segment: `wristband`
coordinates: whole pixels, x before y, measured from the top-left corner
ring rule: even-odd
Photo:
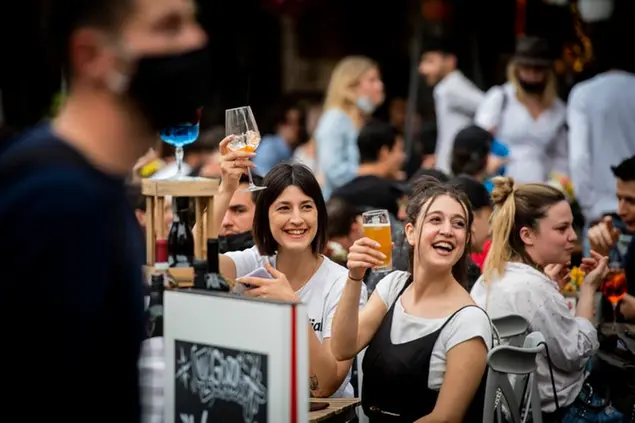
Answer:
[[[364,277],[363,275],[362,277],[358,279],[351,276],[350,271],[348,274],[348,279],[353,281],[355,282],[359,282],[363,281]]]

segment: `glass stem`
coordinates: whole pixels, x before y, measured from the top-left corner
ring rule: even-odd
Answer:
[[[616,316],[617,304],[613,304],[612,302],[613,316],[613,330],[615,334],[617,334],[616,325]]]
[[[177,164],[177,177],[179,177],[183,176],[182,173],[182,166],[184,154],[184,151],[182,146],[177,146],[176,149],[175,153]]]
[[[254,182],[253,181],[252,174],[250,168],[248,168],[248,174],[249,182],[249,186],[251,187],[255,186]]]

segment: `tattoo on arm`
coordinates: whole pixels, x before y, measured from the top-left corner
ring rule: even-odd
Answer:
[[[316,375],[311,375],[309,379],[309,387],[312,392],[313,392],[319,389],[319,384],[318,379]]]

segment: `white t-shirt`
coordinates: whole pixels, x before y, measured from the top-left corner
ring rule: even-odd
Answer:
[[[447,352],[455,346],[471,339],[478,337],[482,338],[489,349],[492,342],[492,331],[489,318],[484,311],[476,307],[467,307],[457,313],[441,332],[433,348],[430,364],[428,383],[428,389],[439,391],[443,382],[446,368],[446,360]],[[450,316],[436,319],[423,318],[406,314],[400,299],[395,305],[390,337],[393,344],[402,344],[428,335],[440,329]],[[376,292],[383,301],[388,309],[392,306],[409,277],[409,273],[401,271],[396,271],[389,274],[376,285]]]
[[[324,257],[322,263],[313,276],[301,289],[296,292],[301,302],[307,306],[308,317],[311,325],[319,340],[323,342],[325,338],[330,338],[334,314],[347,280],[347,269]],[[276,256],[261,256],[256,246],[246,250],[226,253],[225,255],[232,259],[235,265],[237,278],[244,276],[263,266],[267,263],[275,267],[276,263]],[[351,372],[350,370],[339,389],[331,397],[353,397],[354,391],[350,382]],[[365,285],[363,285],[359,305],[360,309],[365,305],[367,298],[367,293]]]
[[[433,93],[435,104],[437,127],[437,140],[435,153],[436,157],[436,167],[447,174],[451,174],[451,161],[454,139],[458,132],[472,123],[472,118],[484,97],[484,93],[477,87],[459,70],[454,70],[439,82],[434,88]]]

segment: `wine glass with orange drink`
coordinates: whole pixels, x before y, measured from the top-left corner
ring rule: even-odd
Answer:
[[[250,153],[255,152],[261,140],[261,136],[259,131],[252,111],[249,105],[241,107],[226,110],[226,136],[233,135],[234,138],[228,145],[229,150],[234,151],[248,152]],[[265,186],[257,186],[253,181],[251,171],[248,167],[249,186],[244,190],[250,192],[267,189]]]
[[[616,312],[618,303],[623,299],[627,292],[627,286],[625,270],[617,267],[611,267],[602,285],[602,292],[611,304],[613,309],[613,330],[616,331]]]
[[[375,267],[372,271],[379,272],[388,272],[392,270],[392,247],[391,228],[389,214],[387,210],[372,210],[362,214],[362,224],[364,236],[375,241],[380,245],[377,249],[386,256],[386,258],[381,266]]]

